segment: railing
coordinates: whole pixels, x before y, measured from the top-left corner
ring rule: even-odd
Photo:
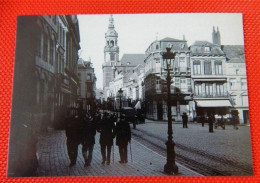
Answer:
[[[210,94],[206,93],[196,94],[194,92],[194,97],[199,98],[215,98],[219,97],[224,98],[229,98],[229,94],[227,93],[214,93]]]

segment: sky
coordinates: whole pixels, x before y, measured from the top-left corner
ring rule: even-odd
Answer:
[[[144,54],[150,44],[157,39],[159,40],[168,37],[179,39],[183,39],[184,34],[189,46],[197,40],[204,40],[212,42],[212,31],[214,26],[219,28],[221,37],[221,44],[226,45],[244,45],[243,30],[242,14],[230,13],[199,13],[195,14],[179,13],[177,14],[113,14],[115,29],[118,34],[118,45],[120,50],[119,55],[120,60],[123,54],[136,53],[140,53]],[[79,52],[79,57],[88,60],[91,58],[97,79],[97,88],[102,88],[103,84],[103,79],[102,64],[104,61],[105,34],[108,29],[109,20],[110,14],[104,15],[78,15],[80,35],[80,41],[81,49]]]

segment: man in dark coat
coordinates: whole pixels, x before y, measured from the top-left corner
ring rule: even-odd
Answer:
[[[213,126],[215,122],[215,118],[213,113],[209,113],[208,121],[209,125],[209,132],[212,133],[213,133]]]
[[[108,113],[104,113],[103,118],[100,122],[100,123],[97,130],[100,134],[100,140],[101,150],[102,160],[103,158],[102,164],[108,163],[107,164],[108,166],[110,163],[111,152],[111,148],[113,144],[114,133],[115,127],[114,120],[111,120],[113,119],[109,117]]]
[[[126,163],[128,162],[127,157],[127,146],[128,144],[131,140],[131,131],[129,123],[125,120],[124,116],[122,116],[120,121],[117,123],[116,128],[116,145],[119,147],[120,161],[118,162],[122,163]]]
[[[82,142],[82,138],[81,133],[83,122],[84,124],[83,111],[78,110],[76,115],[72,117],[67,117],[66,120],[66,126],[65,131],[67,138],[67,150],[70,161],[70,165],[68,166],[70,167],[74,166],[76,163],[78,151],[78,145]]]
[[[88,166],[90,166],[92,159],[92,155],[95,142],[96,128],[96,124],[94,120],[88,115],[85,118],[84,126],[82,129],[82,141],[83,139],[82,144],[82,154],[85,161],[85,167]]]
[[[183,123],[183,128],[188,128],[187,124],[188,122],[188,117],[186,113],[183,113],[182,117]]]
[[[237,130],[238,130],[238,127],[237,127],[239,123],[239,118],[238,113],[239,115],[238,111],[232,111],[231,115],[232,113],[231,124],[232,124],[234,129]]]

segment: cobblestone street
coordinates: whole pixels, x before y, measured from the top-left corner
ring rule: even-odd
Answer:
[[[176,154],[185,155],[194,160],[204,164],[210,167],[214,167],[215,166],[219,167],[223,166],[223,171],[227,172],[232,175],[240,175],[244,173],[240,172],[236,172],[229,167],[224,167],[223,163],[219,164],[213,161],[217,159],[223,162],[227,162],[235,167],[236,166],[241,167],[247,169],[245,175],[249,175],[252,174],[252,152],[251,148],[250,127],[248,126],[239,126],[239,130],[234,130],[233,126],[227,125],[225,130],[222,130],[222,128],[214,129],[214,133],[209,133],[208,124],[203,127],[199,124],[195,123],[189,123],[187,128],[182,128],[182,123],[173,123],[173,132],[174,140],[176,144]],[[156,144],[160,144],[161,148],[165,146],[163,142],[165,142],[167,138],[167,122],[156,122],[147,120],[145,124],[138,124],[137,129],[132,132]],[[208,159],[201,158],[201,155],[209,157]]]
[[[166,161],[165,157],[155,152],[133,139],[132,142],[132,156],[133,161],[131,161],[130,153],[128,155],[128,164],[122,164],[118,163],[119,159],[118,149],[115,145],[114,150],[114,164],[112,161],[111,165],[102,165],[101,161],[100,147],[98,142],[99,134],[96,135],[96,142],[93,153],[93,160],[91,166],[84,168],[84,161],[81,152],[81,145],[79,151],[77,162],[75,166],[71,168],[68,167],[69,163],[69,159],[67,155],[66,142],[66,137],[64,131],[56,131],[49,129],[47,133],[39,139],[37,146],[37,150],[39,163],[38,174],[40,176],[164,176],[163,172],[163,168]],[[201,175],[193,171],[179,164],[178,164],[180,176],[197,176]],[[112,152],[112,160],[113,158],[113,150]],[[128,148],[128,153],[130,150]]]

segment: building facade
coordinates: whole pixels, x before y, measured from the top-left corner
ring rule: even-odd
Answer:
[[[157,40],[152,43],[151,44],[146,51],[146,57],[144,61],[145,71],[145,77],[144,81],[146,110],[146,117],[150,119],[157,120],[167,120],[167,99],[166,72],[164,69],[164,65],[162,53],[166,52],[166,47],[171,47],[171,51],[176,53],[174,64],[172,64],[172,80],[173,82],[171,86],[172,100],[171,98],[172,110],[172,115],[174,120],[176,121],[181,119],[181,115],[185,112],[190,116],[192,116],[190,107],[191,103],[191,79],[190,56],[190,51],[188,47],[187,42],[184,37],[183,40],[180,40],[167,37],[161,40]]]
[[[96,78],[93,66],[92,65],[91,61],[84,61],[83,59],[79,59],[78,64],[78,70],[79,84],[78,93],[79,95],[79,99],[78,99],[81,103],[83,109],[88,111],[90,112],[94,112],[95,108],[96,94]]]
[[[199,116],[205,115],[206,113],[213,112],[220,115],[224,115],[228,113],[228,108],[232,106],[230,100],[227,90],[226,62],[226,58],[225,53],[221,50],[221,45],[215,44],[205,41],[195,41],[195,43],[190,47],[191,53],[192,75],[193,97],[196,114]]]
[[[237,110],[239,114],[240,123],[243,124],[248,124],[249,122],[249,112],[248,99],[247,84],[246,69],[244,51],[244,46],[240,45],[226,45],[222,47],[227,57],[226,71],[227,79],[227,84],[228,92],[230,96],[232,104],[232,107],[230,108],[230,112],[233,110]]]
[[[77,75],[77,65],[79,45],[80,40],[79,33],[77,16],[67,16],[63,15],[57,16],[48,15],[44,16],[19,16],[17,20],[17,33],[15,59],[14,80],[12,107],[11,128],[8,169],[8,176],[25,176],[35,170],[35,166],[32,159],[35,156],[31,155],[34,151],[25,151],[31,148],[33,135],[37,134],[46,129],[50,125],[55,125],[64,106],[72,105],[76,102],[78,82]]]

